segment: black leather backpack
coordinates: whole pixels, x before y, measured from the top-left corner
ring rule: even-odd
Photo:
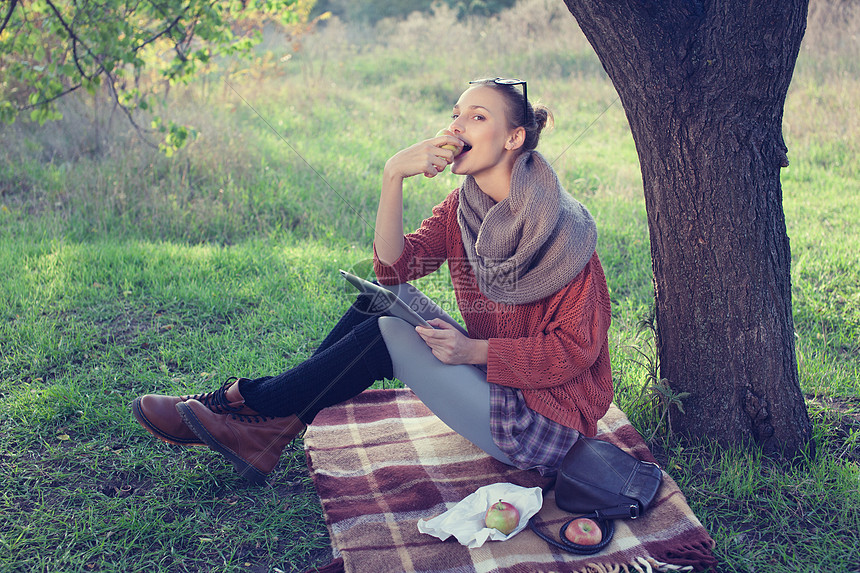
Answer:
[[[579,514],[564,524],[559,534],[560,542],[541,532],[533,516],[528,525],[538,535],[553,546],[578,554],[591,554],[599,552],[609,544],[614,534],[613,519],[635,519],[641,516],[653,501],[662,481],[662,472],[658,466],[652,463],[640,461],[615,445],[603,440],[581,436],[565,455],[554,484],[556,505],[562,510]],[[603,533],[601,541],[595,545],[581,545],[569,542],[565,535],[566,528],[578,517],[587,517],[598,523]]]

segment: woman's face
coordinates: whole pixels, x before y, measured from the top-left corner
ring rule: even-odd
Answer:
[[[506,104],[502,95],[493,88],[485,86],[474,86],[463,93],[454,107],[449,131],[466,143],[464,151],[457,156],[451,166],[451,172],[460,175],[471,175],[477,179],[482,175],[490,173],[495,170],[510,169],[510,163],[502,160],[511,155],[506,147],[514,131],[510,129],[506,113]]]

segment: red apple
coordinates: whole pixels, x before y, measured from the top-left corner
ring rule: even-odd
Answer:
[[[519,511],[510,503],[499,500],[499,502],[492,504],[488,509],[485,516],[485,524],[487,528],[494,528],[506,535],[511,533],[517,527],[520,518]]]
[[[581,545],[597,545],[602,539],[602,531],[599,525],[594,520],[584,517],[580,517],[572,521],[565,530],[565,536],[570,542]]]

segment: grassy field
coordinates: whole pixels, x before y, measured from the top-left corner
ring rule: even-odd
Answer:
[[[298,441],[285,455],[266,487],[250,487],[217,455],[203,449],[188,450],[155,441],[132,420],[128,403],[143,392],[190,393],[212,389],[229,376],[279,373],[306,358],[351,300],[335,271],[361,264],[369,255],[381,169],[389,155],[447,124],[450,106],[470,78],[492,75],[525,76],[532,94],[554,109],[557,127],[541,143],[569,191],[589,207],[600,228],[599,248],[613,298],[611,348],[618,403],[645,436],[715,540],[721,571],[860,571],[860,256],[860,78],[857,17],[826,4],[812,5],[809,29],[786,107],[785,132],[791,165],[783,171],[784,204],[793,254],[793,297],[801,384],[809,404],[819,456],[801,467],[787,467],[750,452],[679,443],[658,424],[659,412],[636,401],[647,374],[634,349],[651,353],[651,341],[637,327],[653,306],[648,235],[637,157],[624,114],[598,61],[561,3],[528,0],[492,21],[457,21],[446,11],[368,30],[333,21],[294,53],[283,37],[269,36],[252,68],[227,75],[217,71],[190,86],[165,91],[165,114],[196,126],[201,137],[170,160],[141,142],[103,97],[65,102],[65,120],[40,127],[24,123],[0,127],[0,530],[0,572],[71,571],[301,571],[329,560],[327,532]],[[406,184],[406,227],[414,227],[458,182],[447,174],[432,180],[414,179]],[[451,306],[446,279],[437,275],[422,280],[421,288]],[[456,38],[456,49],[440,49],[439,38]]]

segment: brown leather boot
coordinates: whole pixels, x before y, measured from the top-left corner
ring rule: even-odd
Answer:
[[[263,484],[267,476],[277,464],[284,448],[306,427],[296,415],[284,417],[269,417],[254,413],[250,414],[242,413],[217,414],[201,402],[192,399],[187,401],[177,403],[176,408],[188,427],[192,430],[212,449],[222,454],[230,461],[241,476],[256,484]]]
[[[149,394],[136,398],[132,404],[132,411],[135,418],[146,430],[159,439],[172,444],[184,446],[205,446],[198,436],[187,427],[176,409],[176,404],[194,399],[217,413],[239,412],[254,413],[244,406],[244,400],[238,392],[238,382],[244,379],[234,377],[229,379],[216,391],[203,394],[176,396]]]

